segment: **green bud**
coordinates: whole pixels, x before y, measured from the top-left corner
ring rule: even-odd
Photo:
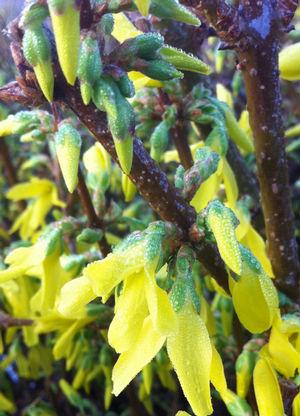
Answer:
[[[137,189],[136,188],[136,187],[129,177],[127,175],[123,174],[122,175],[122,188],[125,198],[125,202],[129,202],[133,200],[136,194]]]
[[[235,366],[236,371],[237,389],[237,394],[242,398],[246,398],[250,385],[256,361],[257,354],[252,351],[243,350],[236,361]]]
[[[48,11],[46,7],[45,8],[42,4],[35,2],[30,2],[25,8],[22,13],[22,15],[20,21],[20,27],[25,27],[23,28],[29,27],[33,29],[35,27],[40,27],[48,15]]]
[[[109,35],[112,33],[114,25],[114,22],[113,15],[109,13],[108,13],[103,16],[102,17],[99,23],[100,31],[105,35]]]
[[[117,80],[117,84],[121,93],[124,97],[132,98],[135,94],[134,84],[133,83],[128,76],[127,73],[125,73]]]
[[[179,21],[184,23],[193,25],[198,26],[201,24],[200,20],[188,9],[179,3],[178,0],[163,0],[165,1],[157,0],[151,0],[150,12],[156,16],[165,19],[171,19]]]
[[[97,81],[94,91],[93,98],[95,105],[101,110],[106,111],[110,130],[113,137],[116,150],[122,170],[127,174],[129,174],[131,169],[133,156],[133,138],[132,133],[135,121],[135,115],[132,107],[126,99],[122,95],[117,85],[111,78],[106,76]]]
[[[46,241],[47,243],[46,257],[50,256],[58,247],[62,248],[62,231],[58,228],[52,228],[48,227],[43,233],[40,237],[40,239]]]
[[[102,71],[102,63],[98,45],[97,40],[88,35],[84,39],[81,44],[77,74],[80,81],[80,86],[82,98],[85,105],[89,104],[92,94],[94,84],[101,75]]]
[[[90,244],[93,244],[101,240],[103,236],[103,232],[100,230],[99,229],[97,230],[89,228],[87,228],[83,230],[82,231],[76,238],[76,241],[79,242]]]
[[[240,247],[235,234],[235,229],[238,224],[238,221],[235,215],[231,209],[226,207],[219,201],[215,200],[210,203],[206,209],[207,214],[206,219],[206,223],[213,234],[216,240],[219,251],[222,258],[229,268],[238,275],[241,275],[242,269],[242,257]]]
[[[221,124],[223,123],[218,123],[213,129],[208,136],[205,142],[207,146],[211,147],[212,150],[223,156],[227,155],[228,147],[228,137],[226,128]]]
[[[78,180],[78,170],[80,154],[81,142],[81,137],[77,130],[67,121],[65,121],[60,125],[58,130],[54,137],[55,141],[55,147],[58,159],[67,188],[70,193],[73,193],[76,187]]]
[[[104,345],[101,349],[99,358],[100,362],[103,366],[109,366],[109,367],[113,365],[113,352],[111,348],[107,345]]]
[[[137,68],[137,71],[138,70],[146,75],[151,78],[156,80],[165,81],[170,80],[176,78],[183,78],[183,73],[179,71],[171,64],[161,59],[154,59],[156,60],[147,61],[143,67],[141,68]]]
[[[153,159],[157,162],[159,163],[161,159],[161,158],[166,150],[169,142],[169,132],[170,128],[168,122],[164,120],[158,124],[154,130],[150,138],[151,151],[150,154]]]
[[[159,49],[163,46],[164,42],[164,38],[158,33],[146,33],[138,36],[134,38],[134,43],[137,49],[137,56],[146,60],[155,59],[157,55]]]
[[[59,61],[63,72],[69,84],[74,85],[76,78],[79,54],[80,42],[80,11],[76,4],[76,0],[48,0],[48,5],[50,13],[56,44]]]
[[[22,42],[24,56],[31,66],[32,65],[38,82],[41,89],[48,101],[52,101],[53,96],[54,80],[50,51],[50,45],[48,39],[47,39],[41,26],[38,26],[33,29],[29,28],[25,30]]]
[[[207,75],[211,72],[209,66],[199,59],[191,54],[188,54],[183,51],[173,47],[166,45],[159,50],[159,52],[163,59],[170,63],[178,69],[182,71],[187,71],[194,72]]]

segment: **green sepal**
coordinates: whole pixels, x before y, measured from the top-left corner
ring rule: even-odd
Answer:
[[[123,96],[128,98],[132,98],[135,94],[135,90],[133,82],[130,79],[127,74],[128,73],[125,73],[116,81],[120,91]]]
[[[194,72],[206,75],[209,75],[211,71],[210,67],[202,61],[196,57],[183,51],[176,48],[168,45],[164,45],[159,51],[162,58],[170,63],[178,69],[182,71],[187,71]]]
[[[160,162],[161,158],[166,150],[168,146],[169,140],[169,132],[170,128],[169,123],[165,120],[164,120],[158,124],[154,130],[150,138],[150,143],[151,149],[150,154],[153,159],[157,162]]]
[[[80,82],[87,82],[93,86],[94,84],[101,75],[103,70],[101,57],[97,40],[92,37],[91,35],[87,35],[81,43],[77,73],[79,78]]]
[[[137,56],[144,59],[149,60],[157,58],[158,50],[163,46],[164,42],[164,38],[158,33],[146,33],[140,35],[135,38],[134,39],[134,43],[137,49]]]
[[[40,237],[40,240],[46,241],[47,242],[46,253],[46,257],[50,256],[58,247],[60,250],[61,253],[62,251],[62,247],[63,243],[62,236],[62,230],[59,228],[55,228],[47,227],[46,229]]]
[[[165,19],[171,19],[196,26],[199,26],[201,23],[199,19],[188,9],[179,3],[178,0],[163,0],[165,1],[157,0],[151,0],[150,13],[158,17]]]

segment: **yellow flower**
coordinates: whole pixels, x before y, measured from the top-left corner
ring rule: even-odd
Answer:
[[[285,48],[280,52],[279,57],[279,64],[280,74],[283,79],[291,81],[296,81],[300,79],[300,42],[299,42]]]
[[[278,299],[276,290],[270,278],[264,272],[260,264],[250,251],[244,247],[240,245],[242,256],[242,272],[238,281],[232,284],[231,290],[234,307],[241,322],[246,329],[253,333],[260,333],[270,328],[278,311]]]
[[[273,415],[284,416],[284,411],[282,399],[279,385],[278,381],[277,376],[270,363],[266,358],[260,358],[257,363],[255,367],[253,376],[254,384],[255,395],[257,403],[260,416],[268,416]]]
[[[33,236],[34,232],[45,225],[45,218],[53,206],[64,207],[64,203],[58,199],[57,189],[53,182],[45,179],[41,179],[33,177],[30,181],[13,186],[7,193],[7,198],[13,201],[29,200],[28,206],[17,218],[12,226],[10,232],[13,233],[19,230],[20,236],[23,240],[26,240]]]

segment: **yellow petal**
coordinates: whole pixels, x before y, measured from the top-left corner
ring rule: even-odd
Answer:
[[[109,171],[110,169],[110,157],[106,150],[104,148],[100,143],[97,143],[91,147],[84,153],[83,158],[84,165],[88,172],[98,174],[102,171]]]
[[[169,298],[167,294],[164,290],[157,286],[156,282],[152,278],[147,277],[145,286],[146,292],[146,296],[151,319],[156,330],[163,335],[169,335],[175,330],[177,325],[175,313],[171,305]]]
[[[232,294],[233,304],[240,321],[246,329],[253,333],[260,333],[270,328],[277,311],[278,305],[278,300],[276,291],[270,278],[265,275],[258,275],[247,273],[241,276],[239,281],[234,284]]]
[[[225,102],[230,108],[233,108],[233,98],[231,93],[223,84],[219,83],[217,83],[216,88],[216,93],[218,100]]]
[[[145,277],[143,272],[130,278],[125,280],[123,291],[116,302],[115,315],[108,332],[108,340],[111,346],[119,353],[121,353],[130,349],[136,341],[148,312],[144,290]]]
[[[221,181],[221,179],[218,173],[214,173],[214,174],[210,176],[207,180],[202,183],[199,189],[196,193],[191,202],[191,205],[195,208],[197,212],[199,212],[206,207],[209,202],[215,197],[219,189]]]
[[[18,184],[12,187],[7,193],[7,198],[11,200],[18,201],[24,199],[36,198],[46,193],[50,193],[52,188],[52,184],[50,181],[43,179],[32,178],[30,182]]]
[[[192,416],[190,414],[184,411],[178,411],[176,414],[176,416]]]
[[[294,399],[293,401],[292,408],[292,416],[300,416],[300,393],[298,393]]]
[[[121,354],[113,369],[112,378],[114,387],[113,390],[113,394],[117,396],[146,365],[152,360],[162,347],[165,341],[165,337],[159,334],[154,328],[150,317],[147,317],[144,321],[143,325],[138,338],[131,349]]]
[[[71,326],[70,324],[69,328],[60,335],[55,344],[53,350],[53,354],[55,359],[58,360],[64,357],[66,354],[69,346],[72,342],[74,336],[78,331],[80,328],[84,326],[92,320],[90,319],[83,319],[85,320],[81,320],[75,321]]]
[[[254,380],[254,385],[255,395],[257,403],[260,416],[269,416],[273,415],[280,416],[284,416],[284,411],[282,399],[279,385],[276,373],[275,372],[268,361],[266,359],[260,358],[255,367],[253,376]]]
[[[266,253],[266,245],[263,239],[255,229],[250,225],[248,231],[244,237],[241,241],[241,243],[248,247],[255,256],[258,259],[267,275],[271,277],[274,277],[271,264],[269,259]]]
[[[226,194],[227,200],[230,206],[231,207],[235,207],[239,194],[238,188],[235,176],[232,170],[225,157],[223,157],[223,178]]]
[[[0,392],[0,410],[4,412],[13,413],[15,413],[16,409],[14,403],[7,398],[4,394]]]
[[[221,357],[220,356],[214,345],[212,343],[212,353],[211,372],[210,374],[211,382],[215,388],[221,395],[227,391],[227,384],[225,376],[224,369]]]
[[[134,0],[134,1],[136,4],[139,11],[143,16],[147,16],[149,12],[149,8],[150,6],[151,0]]]
[[[130,78],[134,85],[135,90],[138,90],[145,87],[156,87],[158,88],[164,85],[162,82],[148,77],[141,73],[136,71],[130,71],[128,74],[129,78]]]
[[[66,283],[62,288],[60,292],[60,298],[57,306],[57,310],[64,316],[75,319],[82,318],[86,315],[85,306],[90,302],[96,297],[92,289],[90,280],[85,276],[81,276],[81,277],[73,279]]]
[[[270,355],[272,359],[272,363],[277,370],[287,378],[293,378],[297,368],[300,368],[300,355],[289,341],[288,337],[280,332],[276,326],[273,326],[270,337],[268,347]]]
[[[191,304],[187,304],[177,313],[178,325],[178,330],[167,339],[167,348],[168,354],[176,372],[181,386],[185,395],[195,414],[199,416],[212,414],[212,408],[210,394],[210,378],[212,355],[212,351],[211,344],[207,330],[200,316],[196,314]]]
[[[114,28],[112,32],[112,36],[120,42],[124,42],[126,40],[130,38],[133,38],[143,33],[137,29],[136,28],[123,13],[118,13],[113,15],[114,19]]]
[[[295,81],[300,79],[300,42],[299,42],[285,48],[280,52],[279,57],[279,64],[280,74],[282,78],[291,81]]]

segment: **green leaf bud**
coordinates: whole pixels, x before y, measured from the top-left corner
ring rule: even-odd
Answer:
[[[156,80],[165,81],[170,80],[176,78],[183,78],[183,73],[179,71],[171,64],[161,59],[154,59],[156,60],[147,61],[143,67],[141,68],[137,68],[137,71],[138,70],[146,75],[151,78]]]
[[[209,66],[199,59],[191,54],[185,53],[185,52],[174,47],[168,45],[164,45],[159,51],[159,52],[163,59],[170,63],[178,69],[182,71],[188,71],[208,75],[211,71]]]
[[[76,237],[76,241],[78,242],[90,244],[93,244],[101,240],[103,236],[103,232],[101,230],[97,229],[86,228]]]
[[[188,24],[199,26],[201,22],[192,12],[178,2],[178,0],[163,0],[165,1],[157,0],[151,0],[150,12],[156,16],[165,19],[171,19],[179,21]]]
[[[150,154],[153,159],[157,162],[159,163],[163,155],[167,148],[169,141],[169,129],[170,131],[169,123],[165,120],[164,120],[158,124],[154,130],[150,138],[151,151]]]

